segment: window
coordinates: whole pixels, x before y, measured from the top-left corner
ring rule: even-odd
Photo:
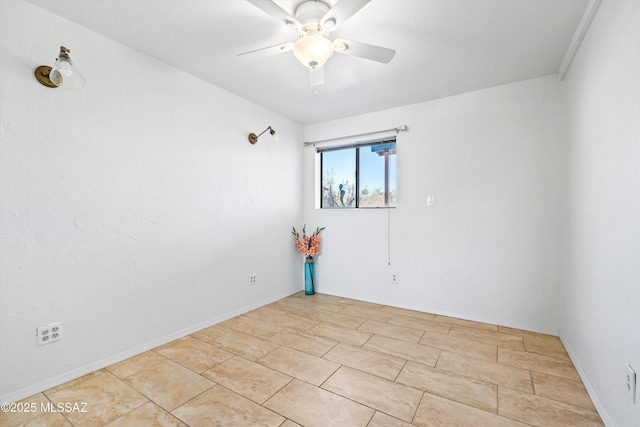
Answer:
[[[396,207],[396,140],[394,138],[343,147],[324,148],[318,149],[320,156],[321,178],[321,208],[365,208]]]

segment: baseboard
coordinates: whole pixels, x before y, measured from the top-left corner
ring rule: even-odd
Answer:
[[[0,396],[0,402],[15,402],[42,392],[119,362],[193,333],[268,304],[286,297],[298,291],[297,290],[280,294],[237,309],[232,311],[162,337],[132,348],[114,355],[80,367],[73,370],[8,394]]]
[[[589,377],[581,366],[579,360],[572,347],[564,335],[560,330],[559,337],[580,377],[596,409],[606,427],[615,427],[615,425],[609,416],[597,393],[589,380]]]
[[[416,311],[423,312],[466,320],[517,329],[544,334],[549,335],[558,336],[559,330],[557,329],[535,325],[524,324],[516,322],[505,322],[490,318],[479,316],[471,316],[467,314],[437,309],[430,307],[416,306],[409,304],[404,304],[390,303],[387,301],[378,301],[374,299],[369,299],[359,296],[344,294],[337,292],[319,292],[339,297],[363,301],[400,308]]]

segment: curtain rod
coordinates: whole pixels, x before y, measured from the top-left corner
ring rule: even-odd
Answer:
[[[330,142],[337,141],[343,139],[367,136],[388,132],[393,131],[397,133],[408,130],[408,125],[401,125],[401,126],[384,130],[377,131],[345,136],[316,141],[308,141],[304,142],[304,146],[314,145],[320,143]]]

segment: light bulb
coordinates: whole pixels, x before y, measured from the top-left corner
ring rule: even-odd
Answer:
[[[49,74],[49,78],[54,85],[68,89],[81,89],[85,84],[85,80],[81,74],[73,64],[69,55],[69,50],[61,46],[61,50],[59,56]]]

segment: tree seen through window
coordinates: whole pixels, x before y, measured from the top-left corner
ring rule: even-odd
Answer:
[[[363,208],[396,207],[396,143],[394,139],[389,141],[385,141],[342,148],[320,150],[322,175],[321,208]]]

